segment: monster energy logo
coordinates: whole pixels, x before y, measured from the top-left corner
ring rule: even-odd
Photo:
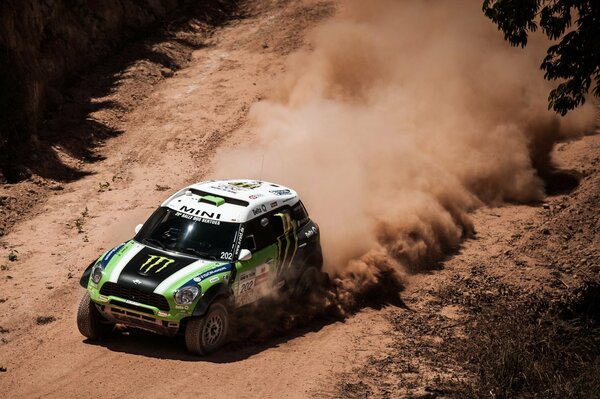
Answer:
[[[254,182],[231,182],[228,184],[235,186],[243,188],[251,189],[255,189],[261,186],[261,182],[256,181]]]
[[[147,275],[152,269],[156,267],[154,273],[158,273],[174,262],[176,260],[165,257],[156,255],[149,255],[148,259],[145,263],[140,266],[140,270]]]
[[[284,234],[277,238],[278,256],[276,267],[279,273],[285,269],[290,267],[296,254],[298,248],[297,225],[295,221],[291,219],[290,215],[286,213],[279,213],[274,215],[282,218]]]

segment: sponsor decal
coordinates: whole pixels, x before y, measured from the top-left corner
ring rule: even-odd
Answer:
[[[256,199],[263,196],[263,194],[253,194],[248,197],[250,199]]]
[[[262,213],[267,211],[267,207],[264,204],[252,210],[252,212],[254,216],[259,215]]]
[[[222,183],[219,184],[215,186],[211,186],[211,188],[223,191],[234,194],[236,194],[241,191],[245,190],[245,188],[238,187],[229,185]]]
[[[270,205],[271,209],[275,208],[275,206],[276,208],[278,203],[277,202],[272,202]]]
[[[142,264],[139,269],[142,273],[147,274],[151,273],[149,272],[154,269],[154,274],[158,273],[169,266],[175,262],[175,260],[170,258],[165,257],[156,255],[148,255],[148,258],[145,263]]]
[[[142,281],[138,279],[135,279],[131,281],[133,282],[133,283],[137,285],[142,284]]]
[[[98,300],[100,302],[106,302],[108,301],[108,297],[103,295],[99,295]]]
[[[163,317],[169,317],[170,315],[169,313],[162,311],[158,311],[158,316]]]
[[[252,270],[241,273],[240,278],[240,282],[242,282],[249,279],[253,279],[254,278],[256,274],[256,270],[254,269],[252,269]]]
[[[114,256],[125,246],[125,242],[107,252],[101,259],[100,261],[103,266],[106,267],[112,258]]]
[[[177,212],[175,216],[190,220],[197,222],[200,222],[215,225],[220,225],[221,222],[218,220],[209,219],[186,214],[185,213]],[[220,217],[220,213],[218,216]]]
[[[239,230],[237,234],[239,235],[237,237],[236,248],[240,248],[242,244],[243,236],[245,229],[243,225],[241,225]]]
[[[205,272],[197,276],[192,280],[197,283],[198,283],[204,280],[217,274],[232,270],[232,266],[231,264],[227,264],[215,268]],[[210,281],[208,282],[214,282],[212,281],[208,280]]]
[[[257,270],[255,280],[255,285],[258,285],[263,283],[267,281],[268,275],[269,266],[266,264],[264,264],[258,267],[257,266]]]
[[[219,280],[219,277],[217,276],[215,276],[209,279],[209,283],[213,283]]]
[[[269,192],[278,196],[290,195],[291,193],[292,192],[288,189],[283,189],[279,190],[270,190]]]
[[[277,238],[278,253],[276,270],[280,273],[291,266],[298,248],[297,225],[295,221],[291,219],[289,214],[284,212],[275,215],[281,217],[284,228],[284,234]]]
[[[111,280],[122,286],[140,288],[147,292],[153,292],[164,282],[172,281],[173,276],[180,276],[181,271],[191,264],[199,260],[191,257],[180,257],[174,254],[159,252],[151,247],[146,247],[140,244],[139,246],[140,250],[130,259],[124,258],[121,262],[127,261],[126,265]],[[135,279],[142,280],[142,284],[136,285],[131,281]],[[159,290],[157,293],[161,294],[164,292]]]
[[[192,220],[197,221],[203,221],[202,218],[215,219],[220,220],[221,214],[213,212],[209,212],[194,208],[183,205],[180,209],[181,213],[180,212],[176,213],[176,216],[183,217],[188,219],[192,218],[184,216],[197,216],[198,218]]]
[[[305,237],[308,238],[309,238],[316,234],[318,231],[316,226],[312,226],[311,229],[307,230],[305,233]]]
[[[254,189],[259,188],[262,184],[262,182],[258,181],[253,181],[249,182],[232,182],[228,184],[230,185],[247,189]]]
[[[268,291],[268,279],[270,267],[270,263],[266,263],[240,274],[240,279],[238,285],[237,305],[241,306],[255,301],[266,294]]]

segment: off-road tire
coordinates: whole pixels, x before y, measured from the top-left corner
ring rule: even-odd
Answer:
[[[83,297],[80,303],[77,314],[77,325],[81,334],[92,340],[100,340],[109,335],[115,325],[107,321],[104,318],[100,313],[92,301],[88,292],[86,292]]]
[[[224,301],[218,300],[211,305],[205,315],[200,317],[192,317],[188,320],[185,332],[185,340],[188,351],[197,355],[206,355],[219,349],[226,341],[228,336],[230,324],[229,313]]]
[[[292,298],[295,300],[299,300],[318,291],[323,287],[324,283],[324,274],[320,270],[313,266],[309,266],[302,272],[298,278],[293,286],[292,291]]]

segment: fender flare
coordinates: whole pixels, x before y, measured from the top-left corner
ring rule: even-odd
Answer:
[[[79,282],[80,284],[83,288],[87,288],[89,280],[90,275],[93,267],[97,262],[97,260],[93,260],[85,270],[82,275]]]
[[[203,316],[206,312],[214,300],[220,297],[228,298],[229,302],[233,298],[233,294],[231,288],[228,284],[222,283],[217,283],[209,288],[196,305],[192,314],[192,316]]]

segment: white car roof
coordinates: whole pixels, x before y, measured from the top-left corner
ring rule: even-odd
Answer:
[[[287,205],[292,206],[300,200],[294,190],[280,185],[264,181],[241,179],[233,179],[231,180],[213,180],[196,183],[182,189],[165,201],[162,206],[181,212],[192,218],[201,218],[208,222],[221,221],[243,223],[270,211]]]

